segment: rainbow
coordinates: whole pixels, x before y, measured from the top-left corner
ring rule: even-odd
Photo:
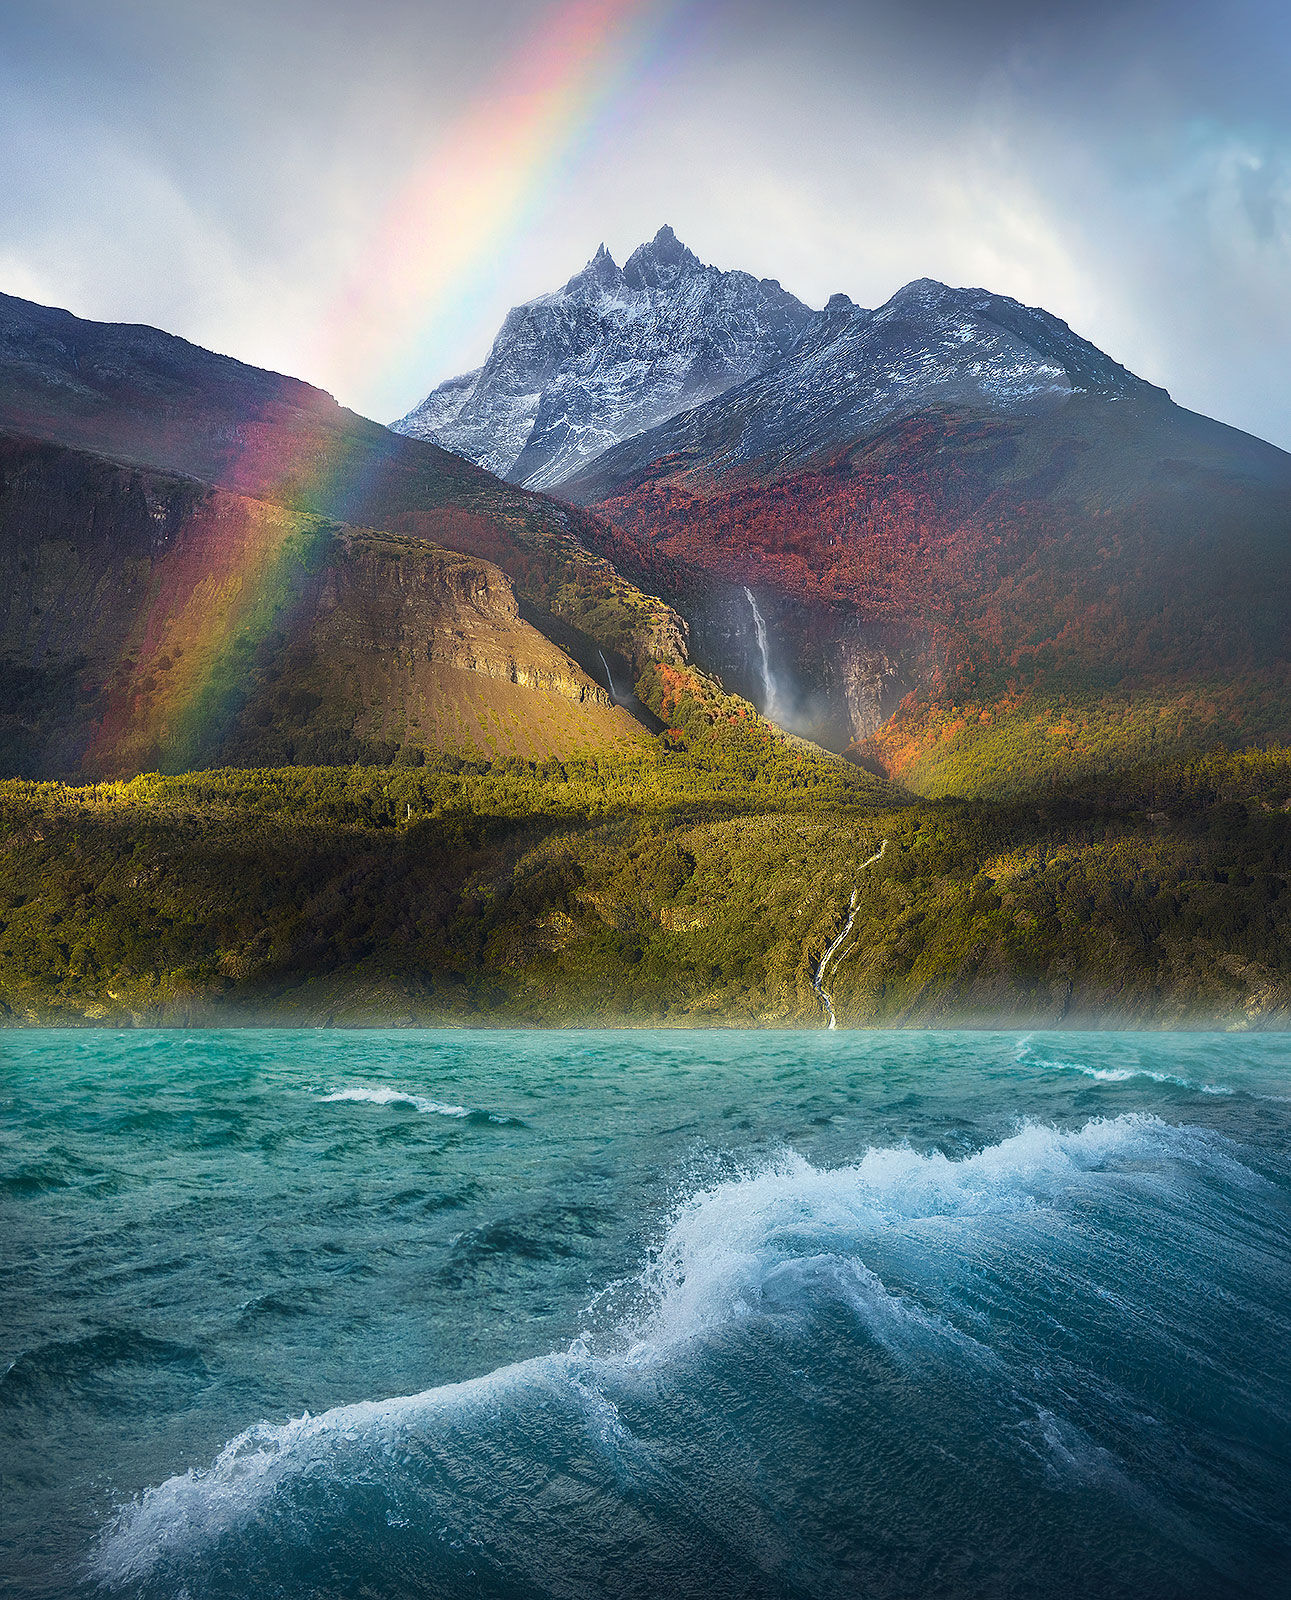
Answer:
[[[565,0],[514,46],[489,83],[402,187],[329,313],[328,368],[341,390],[411,361],[417,382],[433,368],[437,333],[458,323],[497,278],[497,264],[516,246],[565,183],[630,91],[647,77],[674,38],[688,8],[681,0]]]
[[[517,43],[488,82],[402,186],[321,320],[315,340],[339,386],[359,386],[414,360],[421,374],[431,371],[443,332],[459,323],[496,274],[498,261],[522,241],[624,98],[645,82],[683,20],[690,0],[563,0]],[[84,761],[86,770],[117,777],[153,767],[176,771],[199,763],[237,707],[246,672],[308,577],[326,529],[318,517],[346,520],[350,507],[360,514],[390,457],[376,429],[366,441],[301,406],[289,379],[281,394],[246,424],[221,476],[224,488],[262,504],[214,503],[154,563],[152,592],[109,693],[106,714]]]

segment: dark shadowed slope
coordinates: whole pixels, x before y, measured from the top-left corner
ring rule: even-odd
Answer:
[[[444,450],[411,451],[379,425],[339,407],[330,395],[299,380],[256,368],[148,326],[94,322],[7,295],[0,295],[0,424],[11,430],[95,451],[135,465],[179,471],[231,490],[285,500],[294,494],[317,513],[340,516],[348,509],[340,498],[372,494],[383,471],[417,472],[419,489],[442,499],[488,486],[490,475]],[[362,479],[351,468],[364,458],[369,469]]]

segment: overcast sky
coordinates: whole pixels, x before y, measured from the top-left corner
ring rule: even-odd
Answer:
[[[1181,402],[1291,448],[1291,13],[1283,0],[1227,0],[1227,4],[914,0],[470,0],[226,0],[46,0],[0,7],[0,288],[97,318],[150,322],[241,358],[305,377],[382,421],[403,413],[442,377],[480,363],[508,306],[561,283],[604,241],[619,260],[666,220],[704,260],[774,278],[815,306],[837,290],[874,306],[915,276],[987,287],[1045,307]]]

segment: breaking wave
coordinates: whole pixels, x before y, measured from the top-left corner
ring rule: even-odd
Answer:
[[[497,1124],[515,1126],[521,1125],[520,1119],[459,1105],[442,1102],[420,1095],[386,1086],[369,1086],[359,1085],[333,1089],[319,1096],[321,1103],[363,1103],[381,1106],[396,1105],[411,1107],[421,1114],[486,1121]]]
[[[693,1566],[725,1562],[732,1592],[764,1593],[781,1580],[776,1492],[757,1463],[771,1458],[798,1495],[864,1494],[863,1506],[833,1505],[839,1527],[889,1514],[884,1495],[900,1437],[926,1456],[930,1549],[959,1514],[945,1495],[1038,1495],[1027,1471],[1118,1482],[1113,1457],[1089,1438],[1070,1377],[1041,1383],[999,1341],[1010,1303],[984,1306],[932,1293],[950,1271],[992,1251],[992,1227],[1035,1226],[1032,1234],[1006,1232],[996,1271],[1004,1272],[1027,1240],[1061,1238],[1064,1215],[1157,1192],[1176,1166],[1244,1174],[1218,1137],[1133,1113],[1066,1131],[1035,1123],[961,1158],[902,1147],[872,1148],[852,1165],[821,1169],[792,1153],[683,1197],[639,1273],[599,1293],[569,1347],[467,1381],[253,1426],[230,1441],[211,1464],[168,1478],[122,1509],[97,1546],[93,1572],[107,1586],[189,1582],[194,1566],[237,1577],[228,1590],[203,1580],[203,1592],[251,1592],[278,1584],[286,1551],[323,1566],[299,1592],[335,1592],[334,1559],[349,1573],[378,1558],[355,1528],[380,1526],[386,1593],[423,1592],[402,1579],[388,1540],[409,1542],[409,1572],[435,1570],[438,1593],[474,1592],[483,1566],[506,1593],[588,1593],[617,1558],[655,1564],[615,1592],[727,1592]],[[449,1116],[466,1112],[395,1091],[347,1089],[326,1098],[405,1102]],[[1087,1248],[1089,1221],[1072,1230],[1072,1250]],[[855,1459],[853,1484],[834,1465]],[[962,1516],[987,1516],[975,1499]]]
[[[1226,1096],[1236,1092],[1231,1086],[1196,1081],[1177,1074],[1140,1066],[1126,1067],[1095,1067],[1082,1062],[1043,1058],[1033,1052],[1029,1038],[1023,1037],[1017,1046],[1018,1063],[1054,1071],[1074,1072],[1099,1082],[1120,1083],[1141,1079],[1185,1089],[1197,1093]]]

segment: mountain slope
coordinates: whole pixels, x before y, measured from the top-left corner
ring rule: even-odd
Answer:
[[[977,291],[915,283],[873,315],[835,299],[782,361],[740,388],[614,448],[562,487],[562,494],[591,501],[626,534],[625,558],[648,545],[653,555],[635,570],[688,609],[698,658],[783,719],[930,793],[1001,791],[1225,741],[1248,742],[1291,737],[1291,457],[1260,441],[1182,409],[1044,313]],[[746,587],[757,597],[779,686],[771,706],[767,656],[759,658]]]
[[[313,515],[418,537],[492,561],[508,574],[524,607],[536,618],[555,617],[565,648],[575,647],[585,665],[596,661],[598,649],[618,653],[625,663],[684,658],[683,630],[673,613],[623,580],[605,559],[589,550],[603,535],[595,518],[510,486],[470,463],[425,441],[405,438],[336,404],[330,395],[298,380],[262,371],[155,329],[89,322],[62,311],[0,295],[0,430],[96,452],[121,463],[191,476],[211,485]]]
[[[118,777],[151,770],[180,771],[228,760],[245,766],[420,759],[424,750],[450,750],[465,756],[547,758],[634,740],[642,730],[580,667],[521,617],[508,580],[494,565],[417,539],[357,529],[187,479],[118,465],[85,453],[0,435],[0,771],[28,777]]]
[[[59,694],[76,696],[76,631],[97,629],[96,596],[120,623],[121,693],[145,705],[155,701],[147,652],[130,654],[130,628],[146,624],[131,608],[146,605],[148,638],[193,631],[215,597],[224,596],[211,615],[224,617],[229,642],[277,613],[283,574],[295,571],[297,545],[313,546],[307,528],[376,529],[404,542],[411,573],[420,541],[432,566],[450,550],[472,559],[513,615],[504,625],[517,674],[509,691],[496,678],[490,696],[521,696],[504,718],[523,721],[525,684],[558,677],[579,685],[574,699],[534,689],[537,722],[574,718],[538,739],[543,751],[576,747],[592,737],[574,706],[593,707],[609,666],[626,685],[652,660],[685,660],[684,626],[674,612],[633,585],[588,546],[604,534],[595,518],[510,486],[434,445],[401,437],[344,409],[311,386],[218,356],[154,329],[87,322],[64,312],[0,295],[0,432],[12,466],[0,479],[10,553],[18,564],[38,557],[56,574],[25,618],[13,593],[0,646],[18,724],[13,748],[23,770],[67,772],[93,756],[82,735],[57,729]],[[325,691],[315,681],[296,709],[324,693],[325,745],[341,751],[337,729],[347,723],[359,743],[391,744],[390,726],[414,727],[400,710],[406,685],[388,682],[389,704],[381,713],[370,661],[357,676],[370,684],[364,713],[333,673]],[[188,744],[149,722],[142,733],[119,715],[114,727],[138,760],[179,761]],[[487,753],[498,741],[495,712],[466,715],[467,745]],[[110,471],[30,453],[38,441],[94,454]],[[301,727],[287,720],[256,746],[276,761]],[[107,656],[96,659],[85,693],[101,715]],[[632,722],[616,711],[592,741],[631,732]],[[213,743],[204,735],[203,752],[229,754],[232,725]],[[463,745],[456,716],[440,735],[453,749]],[[258,672],[275,649],[267,635],[256,643]],[[399,564],[391,564],[389,602],[397,611]],[[496,753],[529,748],[507,736]],[[147,485],[159,474],[171,485],[155,492]],[[448,669],[438,646],[427,656]],[[94,549],[94,577],[83,561]],[[118,750],[113,771],[129,765]],[[358,592],[342,588],[346,606]]]
[[[1291,725],[1291,459],[1176,408],[1117,406],[1087,395],[1044,417],[999,417],[947,406],[904,419],[805,468],[761,483],[748,476],[704,494],[667,481],[645,485],[603,508],[638,538],[648,533],[668,569],[690,574],[675,596],[690,614],[698,657],[737,684],[752,682],[745,584],[759,597],[790,726],[801,713],[828,718],[830,743],[851,743],[907,784],[937,792],[1018,789],[1058,773],[1095,770],[1215,743],[1286,739]],[[725,635],[701,623],[703,604],[734,619]],[[933,758],[945,738],[953,741],[954,761]]]
[[[704,265],[664,226],[650,243],[639,246],[620,270],[603,246],[590,263],[561,289],[510,311],[483,368],[443,383],[393,428],[400,433],[437,442],[510,480],[534,488],[550,487],[616,442],[742,383],[788,351],[809,319],[809,310],[776,283]]]

